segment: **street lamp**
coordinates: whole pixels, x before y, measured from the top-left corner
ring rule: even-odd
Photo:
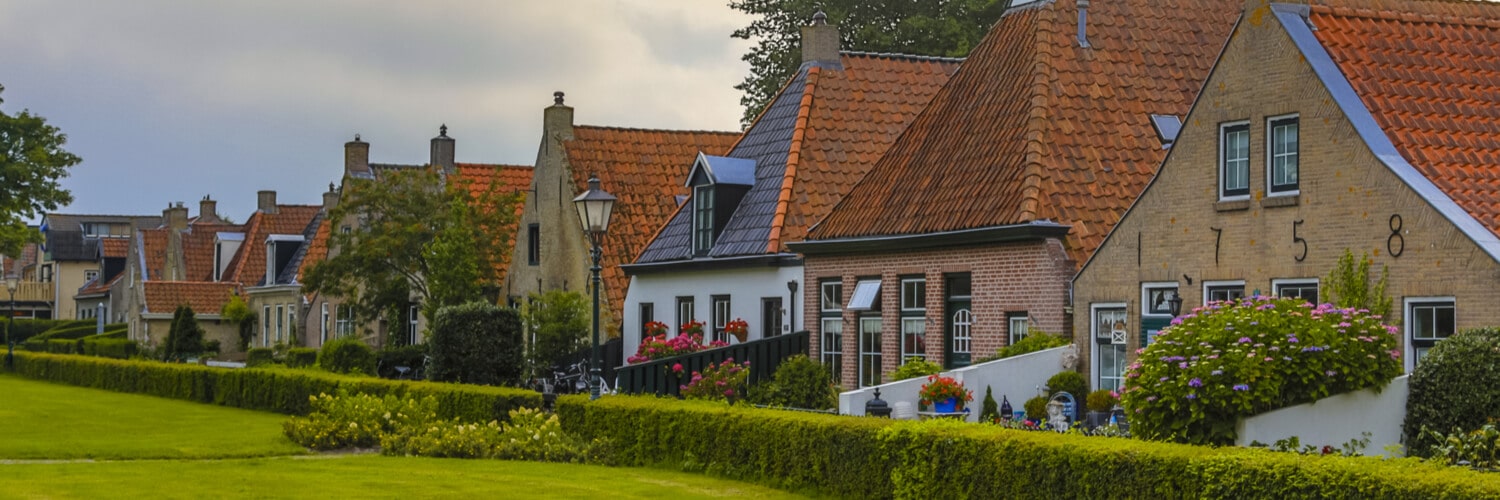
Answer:
[[[7,328],[6,333],[7,353],[5,359],[5,366],[7,370],[13,369],[13,356],[14,344],[12,330],[13,330],[15,313],[15,293],[19,285],[19,276],[12,274],[6,276],[5,281],[5,285],[9,293],[10,303]]]
[[[1171,315],[1175,318],[1180,314],[1181,308],[1183,301],[1179,293],[1173,292],[1172,298],[1167,301],[1169,305]]]
[[[617,198],[601,190],[598,176],[591,175],[588,184],[588,190],[573,200],[578,211],[581,224],[591,244],[592,267],[593,299],[592,360],[590,366],[590,382],[591,400],[600,398],[601,364],[599,346],[600,319],[599,302],[600,277],[602,252],[601,245],[607,230],[613,206]]]

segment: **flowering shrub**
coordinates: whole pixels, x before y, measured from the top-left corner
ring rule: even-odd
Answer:
[[[724,327],[724,331],[727,335],[731,335],[739,339],[743,342],[747,337],[748,333],[748,323],[742,319],[737,318],[726,322]]]
[[[665,336],[668,332],[669,327],[667,324],[657,321],[652,321],[643,325],[643,333],[648,337],[652,337],[660,335]]]
[[[697,335],[701,336],[704,332],[705,323],[701,321],[692,320],[687,323],[680,326],[679,329],[679,335]]]
[[[1089,393],[1086,398],[1086,406],[1090,411],[1101,412],[1109,412],[1119,401],[1119,395],[1113,391],[1106,389],[1101,389]]]
[[[728,358],[720,364],[710,364],[700,372],[693,372],[688,383],[680,387],[680,392],[686,399],[728,400],[732,403],[744,395],[747,380],[749,375],[750,363],[735,364],[733,358]]]
[[[956,400],[957,408],[963,408],[966,402],[974,400],[972,391],[964,388],[963,384],[950,377],[931,375],[928,379],[928,383],[923,385],[919,393],[920,403],[924,405],[928,405],[943,401],[951,398]]]
[[[663,333],[643,339],[636,354],[627,358],[627,362],[633,364],[694,353],[707,348],[715,348],[727,346],[725,342],[715,341],[705,347],[701,333],[693,334],[684,334],[669,338]]]
[[[380,397],[364,394],[349,394],[341,389],[335,397],[325,393],[310,397],[312,412],[305,417],[293,417],[283,424],[285,435],[295,443],[316,450],[351,448],[369,448],[380,444],[382,436],[401,427],[437,420],[437,400],[430,395],[419,399],[398,397],[391,395]]]
[[[563,431],[557,416],[545,414],[539,410],[523,408],[509,411],[510,421],[504,424],[493,421],[482,424],[472,424],[450,421],[404,427],[381,438],[382,454],[394,456],[416,456],[458,458],[483,458],[561,462],[587,462],[600,460],[607,445],[602,441],[587,442]]]
[[[1338,309],[1328,303],[1314,307],[1299,299],[1256,297],[1212,303],[1173,320],[1128,368],[1122,398],[1134,434],[1149,439],[1205,444],[1232,444],[1236,419],[1287,406],[1312,401],[1326,396],[1385,384],[1402,370],[1394,335],[1396,328],[1381,323],[1381,317],[1362,310]]]

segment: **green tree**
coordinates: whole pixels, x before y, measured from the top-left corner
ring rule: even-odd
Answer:
[[[70,203],[72,199],[70,192],[60,186],[59,179],[67,176],[69,168],[79,163],[81,159],[63,149],[67,136],[46,123],[45,119],[25,109],[12,116],[0,110],[0,255],[19,255],[26,242],[41,242],[42,233],[28,226],[26,221]],[[5,88],[0,84],[0,93]]]
[[[408,169],[383,173],[379,179],[350,179],[344,187],[344,197],[329,215],[329,220],[349,226],[350,232],[337,231],[330,236],[330,257],[312,267],[304,285],[309,290],[347,299],[356,321],[371,321],[382,315],[395,319],[414,295],[423,305],[424,314],[431,323],[438,308],[479,299],[478,290],[498,289],[501,265],[509,258],[508,247],[521,194],[503,192],[496,183],[483,190],[472,190],[467,186],[445,184],[445,178],[432,169]]]
[[[164,345],[166,352],[164,357],[168,360],[179,360],[202,353],[204,349],[204,331],[197,323],[194,312],[190,306],[184,305],[179,305],[174,312],[167,340]]]
[[[253,336],[256,316],[242,297],[237,294],[233,294],[229,302],[221,308],[221,319],[237,326],[239,337],[239,349],[243,351],[248,349]]]
[[[573,291],[552,290],[541,294],[531,293],[528,302],[522,308],[523,321],[530,335],[530,348],[527,356],[533,370],[546,370],[559,360],[578,351],[587,345],[592,323],[590,303],[581,292]]]
[[[1365,309],[1390,321],[1394,320],[1390,315],[1393,301],[1386,293],[1388,277],[1388,267],[1382,265],[1381,274],[1377,281],[1371,282],[1370,269],[1372,260],[1368,253],[1356,258],[1347,248],[1327,278],[1325,287],[1328,301],[1341,308]]]
[[[771,101],[786,81],[794,75],[801,62],[800,27],[807,25],[820,7],[826,14],[828,23],[839,26],[842,49],[875,52],[891,52],[920,55],[963,57],[982,40],[993,24],[1010,5],[1011,0],[731,0],[730,7],[755,17],[749,25],[734,32],[731,37],[754,41],[756,45],[741,59],[751,64],[751,74],[734,87],[743,92],[741,103],[745,108],[742,124],[748,125]]]
[[[519,383],[523,367],[521,328],[519,316],[514,309],[503,309],[488,303],[476,301],[460,305],[441,308],[437,313],[428,342],[430,357],[426,370],[429,380],[488,385],[514,385]]]

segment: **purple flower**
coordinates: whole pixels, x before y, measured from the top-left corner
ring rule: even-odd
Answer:
[[[1221,370],[1213,370],[1211,373],[1211,375],[1215,376],[1222,375],[1223,371]]]
[[[1238,343],[1244,344],[1248,344],[1253,340],[1248,337],[1241,337],[1238,341]]]
[[[1159,379],[1159,382],[1166,382],[1168,379],[1169,378],[1164,376]]]
[[[1182,362],[1178,364],[1178,368],[1181,369],[1185,369],[1188,367],[1188,363],[1184,362]]]
[[[1159,398],[1156,396],[1149,396],[1145,399],[1149,402],[1155,401]]]
[[[1330,370],[1325,372],[1325,376],[1332,377],[1337,375],[1337,372],[1335,371]]]
[[[1193,378],[1187,383],[1191,387],[1202,387],[1203,384],[1200,378]]]
[[[1249,386],[1245,384],[1236,384],[1238,385],[1234,385],[1232,389],[1235,391],[1247,391],[1249,390]]]
[[[1298,337],[1293,336],[1289,336],[1288,338],[1288,342],[1291,343],[1298,343],[1299,341]]]
[[[1196,399],[1197,397],[1195,393],[1191,393],[1187,395],[1186,394],[1185,399],[1192,400]]]
[[[1319,352],[1325,350],[1321,347],[1315,346],[1309,346],[1301,349],[1302,352]]]

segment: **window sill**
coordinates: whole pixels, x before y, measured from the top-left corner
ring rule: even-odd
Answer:
[[[1298,206],[1300,202],[1300,194],[1294,194],[1290,195],[1268,196],[1260,201],[1261,207],[1266,208]]]
[[[1240,200],[1236,200],[1220,201],[1215,203],[1214,207],[1217,212],[1239,211],[1248,210],[1250,205],[1250,200],[1246,199],[1242,199]]]

